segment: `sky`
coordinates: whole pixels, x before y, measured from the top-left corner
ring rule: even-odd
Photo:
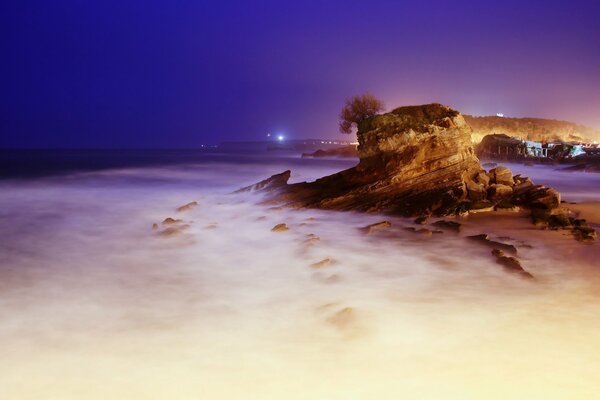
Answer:
[[[338,133],[338,115],[345,98],[368,91],[382,99],[388,109],[403,105],[441,102],[468,114],[543,117],[570,120],[600,129],[600,1],[433,1],[198,1],[136,1],[32,0],[28,1],[3,1],[0,7],[0,147],[65,147],[78,148],[150,147],[189,148],[231,140],[265,140],[267,133],[291,138],[349,138]]]

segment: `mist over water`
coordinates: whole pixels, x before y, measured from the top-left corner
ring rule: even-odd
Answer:
[[[535,229],[527,219],[508,215],[476,215],[461,219],[462,232],[424,235],[405,230],[415,224],[407,219],[368,214],[283,209],[262,203],[256,194],[231,195],[234,190],[291,168],[293,181],[312,180],[353,165],[351,160],[300,160],[296,154],[250,157],[226,155],[186,159],[184,163],[149,163],[80,171],[62,167],[60,175],[32,178],[11,177],[0,181],[0,394],[1,399],[367,399],[508,399],[594,399],[600,387],[600,276],[597,262],[600,246],[580,244],[564,233]],[[600,196],[600,175],[558,172],[549,167],[510,165],[512,170],[560,190],[567,201],[586,202],[593,224]],[[523,267],[537,278],[529,282],[505,271],[491,257],[490,250],[464,237],[485,232],[517,246]],[[182,219],[189,227],[176,236],[160,236],[166,217]],[[393,227],[367,235],[359,228],[386,218]],[[200,204],[187,212],[175,212],[177,207],[195,200]],[[272,226],[286,222],[289,231],[271,232]],[[313,265],[330,258],[329,266]],[[310,234],[320,237],[310,243]]]

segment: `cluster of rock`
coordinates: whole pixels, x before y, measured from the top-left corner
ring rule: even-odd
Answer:
[[[418,106],[400,107],[388,113],[371,117],[358,124],[359,163],[354,167],[312,182],[289,184],[290,170],[245,188],[241,191],[265,190],[273,193],[269,200],[295,207],[392,213],[404,216],[442,216],[503,209],[515,210],[519,209],[542,210],[536,213],[549,216],[560,213],[560,194],[553,189],[534,184],[529,178],[514,175],[507,168],[498,167],[488,171],[483,169],[474,151],[471,141],[471,129],[459,112],[441,104],[429,104]]]
[[[468,202],[464,204],[465,210],[473,211],[507,209],[517,210],[521,207],[544,210],[550,212],[559,208],[561,202],[560,193],[553,189],[540,185],[535,185],[529,178],[518,175],[514,176],[510,170],[505,167],[499,166],[488,171],[482,170],[466,176],[465,181]]]

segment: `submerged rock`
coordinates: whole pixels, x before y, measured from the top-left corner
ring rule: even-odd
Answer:
[[[528,272],[524,270],[520,263],[516,258],[512,257],[506,256],[502,250],[496,248],[492,250],[492,255],[496,258],[496,262],[501,265],[509,272],[518,274],[525,278],[529,279],[533,279],[533,275]]]
[[[369,234],[374,232],[375,231],[388,228],[392,225],[389,221],[382,221],[372,224],[371,224],[365,227],[361,228],[365,233]]]
[[[183,225],[172,227],[167,228],[159,232],[158,234],[163,237],[170,237],[177,236],[181,234],[188,228],[189,228],[189,225],[185,224],[187,225]]]
[[[312,264],[311,265],[312,268],[318,269],[330,266],[334,264],[336,262],[332,259],[330,258],[326,258],[318,262],[316,262]]]
[[[177,208],[176,211],[179,212],[184,212],[192,209],[198,205],[198,203],[197,201],[193,201]]]
[[[162,224],[167,225],[177,224],[183,222],[181,219],[175,219],[171,217],[166,217],[162,222]]]
[[[279,223],[272,228],[271,231],[276,232],[282,232],[287,231],[289,230],[288,226],[284,223]]]
[[[450,221],[440,220],[435,222],[431,225],[441,228],[456,231],[458,232],[460,230],[461,224],[457,222],[453,221]]]
[[[487,246],[507,252],[511,254],[516,255],[518,251],[514,245],[491,240],[487,234],[479,234],[466,237],[469,239],[476,241]]]

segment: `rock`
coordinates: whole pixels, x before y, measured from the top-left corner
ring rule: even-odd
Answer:
[[[273,175],[270,177],[253,185],[248,186],[238,190],[234,193],[248,192],[260,190],[265,191],[272,191],[286,186],[291,174],[291,170],[287,170],[281,173]]]
[[[333,315],[327,319],[328,322],[339,328],[344,328],[353,323],[356,317],[354,311],[351,307],[346,307],[336,312],[334,315]]]
[[[511,254],[516,255],[517,251],[516,247],[512,245],[492,240],[490,240],[489,235],[485,234],[479,234],[477,235],[467,236],[468,239],[476,241],[487,246],[507,252]]]
[[[330,258],[326,258],[318,262],[311,264],[311,267],[317,269],[327,267],[332,265],[336,262],[332,259]]]
[[[276,232],[284,232],[289,230],[288,226],[284,223],[279,223],[272,228],[271,231]]]
[[[339,147],[331,149],[319,149],[312,153],[303,153],[301,157],[304,158],[334,157],[347,157],[354,158],[358,157],[357,145],[346,145],[348,146]]]
[[[488,174],[483,171],[481,171],[476,175],[475,180],[476,182],[485,186],[485,187],[489,186],[490,180],[490,178]]]
[[[525,180],[521,180],[514,185],[513,190],[514,194],[518,196],[522,195],[523,194],[532,189],[534,185],[532,181],[528,178],[523,179]]]
[[[468,213],[479,213],[490,212],[494,210],[494,204],[488,200],[480,200],[482,201],[473,202],[468,205]]]
[[[152,228],[154,230],[155,230],[159,229],[159,225],[155,223],[153,223]]]
[[[487,193],[486,187],[482,184],[476,183],[470,180],[466,181],[466,186],[468,194],[468,198],[473,201],[477,201],[486,199]]]
[[[205,225],[205,229],[210,230],[215,229],[219,226],[215,223],[211,223],[206,226]]]
[[[427,224],[428,220],[428,216],[423,216],[416,218],[414,221],[415,224],[423,225]]]
[[[177,236],[183,233],[185,229],[189,228],[189,225],[179,225],[181,226],[171,227],[167,228],[159,232],[159,235],[163,237],[170,237]]]
[[[510,186],[512,186],[514,183],[512,172],[507,168],[502,166],[499,166],[489,171],[490,182],[494,184],[500,184]]]
[[[360,159],[358,165],[342,172],[319,179],[314,182],[287,185],[278,199],[296,207],[395,213],[406,216],[439,215],[453,214],[458,204],[466,196],[464,174],[476,174],[481,168],[472,148],[470,137],[470,129],[459,112],[437,103],[419,106],[400,107],[388,113],[371,117],[361,123],[357,133],[359,144],[358,150]]]
[[[193,201],[177,208],[176,211],[179,212],[184,212],[192,209],[198,205],[198,203],[197,201]]]
[[[586,243],[591,243],[595,241],[597,237],[597,233],[592,227],[588,226],[577,226],[572,229],[574,235],[577,240]]]
[[[493,202],[497,202],[508,198],[512,196],[513,191],[511,187],[503,184],[491,184],[488,190],[488,196],[489,200]]]
[[[456,231],[456,232],[460,231],[461,224],[457,222],[451,221],[440,220],[435,222],[431,225],[441,228]]]
[[[162,222],[162,224],[167,225],[177,224],[183,222],[183,221],[179,219],[175,219],[170,217],[166,217]]]
[[[362,228],[360,228],[368,234],[372,233],[377,230],[385,229],[391,227],[392,224],[388,221],[383,221],[372,224]]]
[[[320,240],[320,237],[314,234],[309,234],[308,233],[307,238],[304,242],[304,244],[309,245],[313,245],[317,244]]]
[[[517,259],[513,257],[505,256],[503,251],[496,248],[492,250],[492,254],[496,258],[496,262],[504,267],[507,271],[512,273],[516,273],[525,278],[529,279],[533,279],[533,275],[528,272],[524,270],[520,263]]]
[[[524,201],[528,206],[530,208],[536,208],[546,210],[552,210],[558,208],[560,205],[561,200],[560,197],[560,193],[553,189],[538,185],[533,187],[521,195],[524,199]]]

